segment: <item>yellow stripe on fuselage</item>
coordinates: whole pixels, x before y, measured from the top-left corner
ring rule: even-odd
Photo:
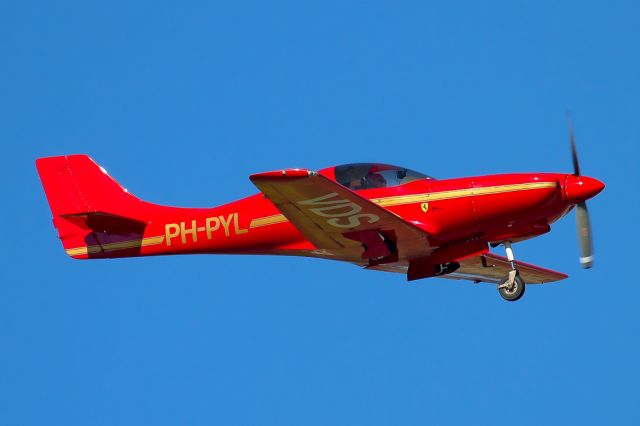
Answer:
[[[518,191],[557,187],[557,182],[531,182],[533,183],[514,184],[488,187],[470,188],[446,191],[398,196],[369,199],[373,202],[383,207],[444,200],[474,196],[488,195]]]
[[[369,200],[383,207],[387,207],[417,203],[429,202],[475,196],[489,195],[512,192],[557,187],[557,182],[533,182],[529,183],[515,184],[485,187],[461,189],[437,192],[375,198]],[[95,245],[66,249],[66,253],[70,256],[86,255],[106,251],[112,251],[163,244],[165,236],[156,236],[142,239]],[[251,229],[288,222],[283,213],[264,217],[252,219],[249,226]]]
[[[410,204],[436,201],[474,196],[490,195],[504,193],[519,191],[549,188],[557,188],[557,182],[530,182],[532,183],[512,184],[486,187],[470,188],[437,192],[405,195],[369,199],[370,201],[383,207],[387,207]],[[288,218],[281,214],[271,216],[253,219],[250,224],[250,228],[254,228],[276,224],[288,222]]]
[[[111,251],[127,249],[139,247],[143,247],[161,244],[164,240],[165,236],[156,236],[154,237],[148,237],[141,240],[140,239],[117,242],[98,245],[93,245],[68,249],[66,249],[66,253],[70,256],[84,255],[102,252],[103,251]]]
[[[282,214],[278,214],[272,216],[264,217],[260,218],[252,219],[250,224],[250,228],[255,228],[280,223],[288,222],[288,219]]]

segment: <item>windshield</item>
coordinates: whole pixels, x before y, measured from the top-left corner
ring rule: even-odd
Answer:
[[[421,179],[431,179],[429,176],[406,168],[391,165],[371,163],[354,163],[344,165],[336,166],[335,171],[336,181],[349,189],[356,190],[397,186]]]

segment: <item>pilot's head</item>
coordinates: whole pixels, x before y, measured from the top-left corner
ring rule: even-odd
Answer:
[[[376,173],[369,173],[366,177],[366,186],[369,188],[379,188],[386,187],[387,182],[385,178],[380,174]]]

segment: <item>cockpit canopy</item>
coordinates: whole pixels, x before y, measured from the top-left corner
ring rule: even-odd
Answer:
[[[337,166],[335,168],[335,173],[336,181],[342,185],[352,190],[357,190],[398,186],[420,179],[433,179],[424,174],[405,168],[391,165],[374,163],[353,163]]]

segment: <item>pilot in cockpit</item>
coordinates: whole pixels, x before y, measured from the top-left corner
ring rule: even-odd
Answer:
[[[386,179],[382,175],[378,173],[373,172],[367,174],[365,178],[365,188],[383,188],[387,186]]]

